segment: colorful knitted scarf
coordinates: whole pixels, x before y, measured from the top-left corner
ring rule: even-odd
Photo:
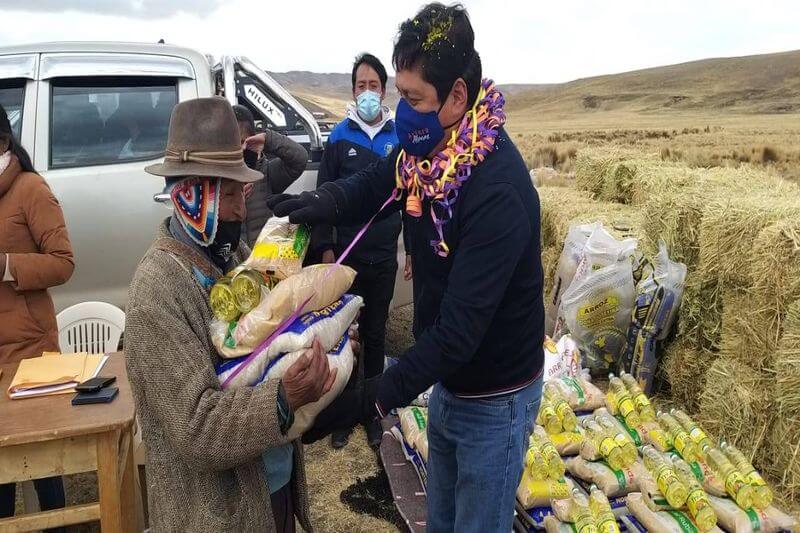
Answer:
[[[181,225],[192,240],[201,246],[207,247],[214,241],[217,229],[218,221],[221,178],[182,178],[168,181],[167,191],[170,195]]]
[[[451,253],[444,239],[443,226],[451,219],[460,188],[470,178],[473,168],[482,162],[494,149],[499,130],[505,124],[504,98],[494,85],[493,81],[486,79],[482,83],[475,105],[465,114],[458,129],[454,131],[445,148],[430,159],[413,156],[401,151],[396,168],[396,182],[398,193],[404,189],[407,193],[406,210],[410,216],[421,217],[423,199],[429,199],[431,204],[430,212],[438,235],[438,240],[431,241],[431,245],[439,256],[446,257]]]

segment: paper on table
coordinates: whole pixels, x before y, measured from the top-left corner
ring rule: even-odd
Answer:
[[[16,399],[37,396],[71,393],[76,385],[92,377],[96,377],[108,359],[108,356],[101,354],[71,354],[58,357],[49,356],[22,360],[8,390],[9,398]]]

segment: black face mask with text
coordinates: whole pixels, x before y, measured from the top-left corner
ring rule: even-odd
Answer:
[[[210,257],[215,264],[224,271],[233,254],[237,249],[241,234],[242,221],[219,221],[214,241],[208,247]]]

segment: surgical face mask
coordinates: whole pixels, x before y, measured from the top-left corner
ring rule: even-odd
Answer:
[[[381,110],[381,94],[367,90],[358,95],[356,100],[358,115],[367,122],[371,122],[376,119]]]

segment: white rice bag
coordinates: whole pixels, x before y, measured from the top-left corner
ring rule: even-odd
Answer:
[[[316,311],[309,312],[299,317],[288,327],[286,331],[274,339],[267,348],[257,354],[247,367],[235,376],[227,387],[252,385],[260,381],[268,365],[277,356],[311,347],[314,337],[318,338],[324,351],[328,352],[334,348],[356,318],[363,304],[363,300],[360,296],[344,295],[341,299],[328,306]],[[217,373],[222,384],[247,357],[229,360],[218,367]]]
[[[631,512],[638,522],[644,526],[649,533],[678,533],[697,532],[698,528],[687,514],[683,512],[674,510],[666,511],[654,511],[649,508],[645,502],[641,493],[633,493],[628,495],[627,500],[627,508]],[[717,526],[708,531],[716,533],[721,531]]]
[[[641,463],[637,461],[634,465],[621,471],[613,469],[604,462],[590,462],[578,456],[565,459],[565,465],[568,472],[575,477],[594,484],[609,498],[627,494],[631,492],[639,491],[640,480],[649,476]]]
[[[427,427],[427,409],[420,407],[414,406],[398,409],[398,416],[400,420],[401,430],[404,438],[409,445],[420,453],[423,459],[427,462],[428,452]]]
[[[755,509],[743,510],[734,502],[727,498],[720,498],[709,495],[709,501],[717,516],[719,524],[727,531],[734,533],[776,533],[780,531],[798,531],[798,523],[796,519],[772,506],[762,510]]]

